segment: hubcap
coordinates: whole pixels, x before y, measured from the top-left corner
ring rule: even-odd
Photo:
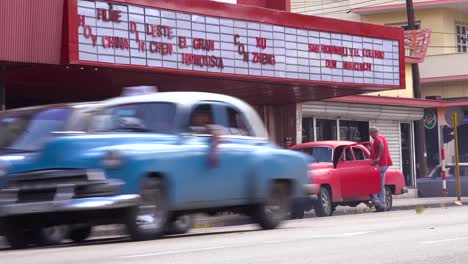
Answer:
[[[328,198],[328,193],[325,191],[324,190],[321,194],[321,197],[322,207],[327,214],[329,213],[331,208],[330,203],[329,196]]]
[[[66,227],[64,226],[50,226],[52,227],[47,227],[42,229],[43,234],[50,239],[54,241],[59,241],[63,239],[65,235],[66,229]]]
[[[190,225],[190,216],[180,216],[180,218],[179,216],[175,222],[175,224],[177,227],[181,227],[184,228]]]
[[[163,197],[161,191],[159,187],[145,186],[142,193],[140,206],[138,207],[138,211],[136,219],[136,224],[142,229],[157,229],[161,228],[165,213]]]

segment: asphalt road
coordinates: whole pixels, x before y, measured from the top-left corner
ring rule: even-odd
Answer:
[[[91,263],[95,264],[108,263],[172,263],[176,264],[243,263],[357,263],[361,264],[412,263],[436,264],[445,263],[468,263],[468,207],[453,207],[447,208],[427,209],[420,215],[413,210],[341,216],[326,218],[317,218],[289,221],[279,229],[267,231],[260,230],[254,225],[220,228],[198,229],[187,235],[145,242],[130,242],[123,239],[103,239],[89,242],[83,245],[74,245],[70,244],[58,247],[33,249],[18,251],[0,250],[0,259],[2,264],[60,264]]]

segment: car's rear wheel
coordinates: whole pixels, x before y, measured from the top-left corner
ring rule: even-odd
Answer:
[[[289,191],[288,184],[283,182],[275,182],[272,186],[271,190],[265,202],[259,205],[254,208],[254,220],[264,229],[273,229],[280,225],[282,221],[287,218],[290,206],[290,196]]]
[[[159,238],[165,233],[169,214],[168,211],[166,190],[162,179],[158,177],[146,177],[142,184],[140,196],[140,204],[137,206],[129,209],[126,221],[126,227],[132,239],[137,240],[147,240]]]
[[[70,233],[69,237],[72,241],[76,243],[80,243],[86,240],[90,235],[92,231],[92,226],[88,225],[75,225],[70,228]]]
[[[193,216],[191,215],[183,215],[178,217],[169,224],[168,227],[167,234],[172,235],[180,234],[184,234],[188,232],[193,226]]]
[[[62,243],[64,239],[68,236],[69,229],[68,226],[64,225],[59,225],[55,226],[52,226],[34,229],[33,231],[34,241],[38,246],[47,246],[56,245]]]
[[[389,186],[386,186],[385,189],[385,208],[380,207],[376,207],[376,210],[379,212],[389,211],[392,209],[393,205],[393,197],[392,192]]]
[[[327,187],[323,186],[320,189],[318,200],[316,202],[314,206],[315,214],[320,217],[324,217],[331,216],[334,210],[334,207],[332,202],[332,198],[330,190]]]

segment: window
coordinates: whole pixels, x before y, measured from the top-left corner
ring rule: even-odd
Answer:
[[[317,139],[318,141],[327,140],[336,140],[337,138],[337,120],[319,119],[316,120],[317,132]]]
[[[312,147],[310,148],[298,149],[298,151],[302,152],[311,156],[312,156],[312,161],[313,163],[326,162],[332,162],[332,149],[329,147]]]
[[[234,109],[230,107],[228,108],[227,109],[227,127],[228,133],[232,135],[247,136],[251,136],[251,134],[248,126],[246,122],[246,120],[241,113]]]
[[[354,147],[353,150],[354,156],[356,160],[368,160],[369,158],[367,154],[360,148]]]
[[[355,121],[350,121],[340,120],[340,140],[346,140],[350,141],[359,142],[369,141],[369,122]]]
[[[345,154],[344,161],[352,161],[353,159],[353,157],[351,153],[351,148],[347,147],[349,148],[346,148]]]
[[[467,52],[467,48],[468,46],[467,42],[468,32],[468,24],[456,24],[457,45],[457,47],[458,52]]]
[[[314,127],[313,118],[303,118],[302,125],[302,142],[310,142],[314,141]]]
[[[209,133],[206,126],[215,123],[213,111],[212,106],[209,104],[201,104],[196,107],[193,111],[190,117],[189,125],[188,129],[192,132],[199,134],[209,134]]]
[[[50,109],[40,109],[36,111],[23,113],[17,113],[14,111],[0,116],[0,148],[14,150],[33,151],[39,149],[50,137],[52,132],[62,131],[72,111],[71,109],[65,108],[52,108]]]
[[[94,121],[94,130],[99,131],[137,131],[141,132],[145,131],[161,133],[170,133],[174,132],[174,123],[176,107],[173,103],[140,103],[138,104],[131,104],[115,106],[104,110],[101,114],[96,117]]]

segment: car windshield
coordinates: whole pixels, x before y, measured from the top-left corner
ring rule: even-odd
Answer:
[[[307,148],[299,149],[297,150],[300,151],[309,155],[312,156],[312,161],[313,163],[326,162],[332,162],[332,149],[329,147],[311,147]]]
[[[0,116],[0,148],[4,150],[19,151],[33,151],[37,150],[52,136],[52,132],[61,131],[63,130],[72,110],[68,108],[49,108],[32,111],[20,112],[10,111]]]
[[[91,126],[91,130],[97,132],[110,132],[121,131],[144,132],[169,133],[173,133],[175,129],[175,120],[176,106],[171,103],[139,103],[137,104],[129,104],[116,106],[103,109],[94,119]]]

